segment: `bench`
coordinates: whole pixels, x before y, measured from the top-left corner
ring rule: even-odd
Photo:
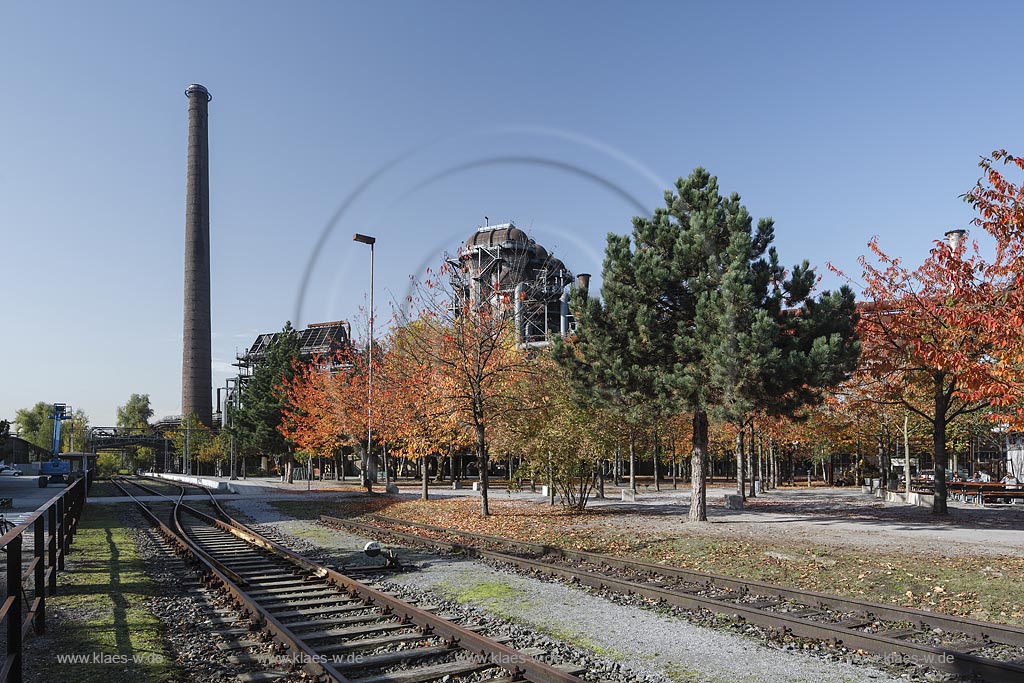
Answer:
[[[980,495],[984,504],[1010,504],[1015,500],[1024,499],[1024,490],[1019,487],[1013,487],[999,486],[999,488],[983,489]]]

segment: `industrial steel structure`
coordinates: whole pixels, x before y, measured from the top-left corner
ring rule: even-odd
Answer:
[[[518,343],[525,346],[544,346],[554,334],[569,335],[575,327],[568,305],[569,287],[572,283],[573,275],[560,260],[512,223],[480,226],[467,240],[456,256],[448,259],[455,310],[484,305],[494,307],[511,306]],[[585,287],[589,282],[589,274],[580,274],[579,285]]]
[[[347,321],[340,320],[330,322],[312,323],[304,330],[297,331],[300,347],[300,360],[308,361],[319,357],[324,364],[336,364],[337,351],[349,349],[351,341],[351,328]],[[281,332],[259,334],[245,352],[237,355],[235,364],[239,369],[239,376],[243,385],[277,339]]]

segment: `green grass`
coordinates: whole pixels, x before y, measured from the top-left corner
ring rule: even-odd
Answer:
[[[794,543],[754,544],[742,541],[713,541],[695,536],[668,539],[636,549],[638,557],[775,584],[788,585],[858,598],[969,616],[976,619],[1024,625],[1024,602],[1020,598],[1024,585],[1019,559],[1007,557],[980,558],[969,556],[938,558],[911,554],[873,553],[864,551],[811,548]]]
[[[522,609],[529,601],[526,593],[519,589],[499,581],[480,581],[471,583],[463,583],[456,585],[449,583],[441,583],[435,588],[448,599],[463,604],[470,604],[490,612],[509,621],[521,621],[519,615]]]
[[[107,480],[95,480],[89,488],[88,496],[91,498],[98,497],[124,496],[124,493],[115,487],[114,484]]]
[[[700,677],[699,672],[685,668],[679,665],[671,664],[665,668],[666,675],[675,683],[697,683],[704,680]]]
[[[535,625],[536,630],[564,643],[586,650],[597,655],[620,661],[631,657],[623,651],[601,645],[587,636],[577,632],[545,625]]]
[[[164,625],[145,605],[146,599],[159,593],[159,587],[147,576],[132,537],[122,525],[115,506],[87,505],[68,560],[66,571],[59,576],[58,594],[47,601],[48,614],[46,638],[29,642],[31,668],[40,672],[47,683],[159,683],[182,680],[182,676],[165,646]],[[58,655],[87,656],[88,663],[60,663]],[[54,620],[54,606],[61,615]],[[94,656],[108,662],[93,662]]]
[[[480,581],[473,583],[454,585],[450,583],[442,583],[436,588],[447,598],[463,604],[469,604],[487,611],[507,620],[522,623],[521,613],[524,607],[530,604],[527,593],[520,589],[499,581]],[[587,650],[595,654],[621,660],[627,657],[625,653],[604,646],[582,634],[544,624],[530,624],[537,630],[565,643]]]

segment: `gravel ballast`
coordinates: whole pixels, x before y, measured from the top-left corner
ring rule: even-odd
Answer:
[[[803,653],[801,645],[789,645],[790,650],[768,648],[743,635],[703,627],[641,607],[629,599],[614,601],[558,583],[517,574],[480,562],[450,557],[438,557],[402,550],[401,559],[418,564],[419,571],[390,575],[384,585],[408,597],[443,605],[445,610],[469,609],[492,619],[498,617],[521,638],[534,637],[552,645],[563,657],[579,659],[600,674],[602,680],[742,682],[844,683],[902,680],[875,668],[828,660],[829,655],[813,656]],[[291,536],[304,550],[338,562],[354,562],[367,539],[311,522],[287,518],[263,501],[233,500],[230,506],[270,530]]]

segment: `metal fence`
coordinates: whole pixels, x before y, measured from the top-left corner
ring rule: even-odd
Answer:
[[[0,548],[6,555],[6,593],[0,612],[0,629],[6,630],[6,654],[0,674],[0,682],[21,683],[23,667],[23,641],[31,633],[38,635],[45,633],[45,616],[46,596],[56,594],[58,572],[63,571],[65,558],[78,524],[86,498],[87,478],[80,478],[52,498],[0,538]],[[22,560],[30,558],[27,565]]]

